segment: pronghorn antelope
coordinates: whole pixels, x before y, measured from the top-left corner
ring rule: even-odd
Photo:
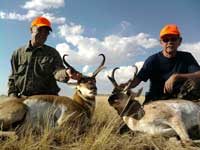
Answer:
[[[134,98],[139,96],[142,90],[139,90],[138,93],[133,93],[130,88],[131,83],[134,79],[134,76],[129,82],[129,83],[126,87],[122,88],[122,87],[118,85],[114,77],[114,73],[118,68],[113,69],[111,77],[107,76],[112,83],[114,87],[112,94],[108,100],[110,105],[116,109],[118,113],[123,119],[123,121],[127,124],[130,129],[134,131],[138,131],[146,133],[153,135],[157,135],[157,134],[165,136],[170,137],[178,135],[183,142],[188,142],[192,138],[188,133],[195,127],[197,128],[195,132],[198,132],[200,124],[200,105],[197,103],[191,101],[179,99],[161,100],[156,101],[145,104],[143,106]],[[136,71],[134,75],[137,73],[137,66]]]
[[[69,123],[69,124],[78,122],[81,127],[80,129],[84,129],[90,121],[95,107],[95,97],[97,93],[96,81],[95,76],[104,68],[105,60],[105,56],[102,54],[99,55],[103,57],[102,63],[98,67],[93,73],[92,76],[82,76],[80,80],[73,84],[76,86],[76,90],[74,94],[72,99],[68,97],[51,95],[36,95],[25,98],[14,99],[4,102],[0,104],[0,124],[3,129],[9,129],[13,124],[22,123],[26,122],[26,120],[34,127],[39,126],[39,128],[44,115],[48,115],[50,122],[53,126],[57,126],[59,127],[64,126]],[[63,57],[64,64],[72,70],[77,71],[65,61],[64,56]],[[25,120],[24,122],[21,121]]]

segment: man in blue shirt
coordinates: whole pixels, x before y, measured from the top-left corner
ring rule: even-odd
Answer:
[[[151,101],[162,99],[176,98],[179,93],[180,96],[180,90],[188,79],[196,79],[200,78],[200,67],[194,57],[188,52],[177,51],[177,49],[180,45],[182,40],[181,35],[177,26],[172,24],[167,24],[160,32],[160,43],[163,49],[159,52],[147,58],[143,66],[132,83],[131,87],[133,88],[137,86],[141,81],[145,81],[150,80],[150,87],[149,92],[146,93],[145,98],[145,103]],[[194,80],[189,80],[193,82]]]

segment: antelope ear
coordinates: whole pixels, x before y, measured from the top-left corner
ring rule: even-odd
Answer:
[[[141,94],[143,90],[143,88],[141,88],[136,92],[130,91],[132,96],[135,97],[139,97]]]
[[[108,79],[112,82],[110,83],[114,83],[114,79],[108,75],[108,77],[107,75]]]
[[[141,94],[143,90],[143,87],[141,87],[138,91],[136,97],[139,97]]]

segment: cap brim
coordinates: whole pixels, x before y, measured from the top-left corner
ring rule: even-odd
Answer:
[[[48,26],[43,26],[41,27],[47,27],[52,33],[52,28]]]
[[[36,25],[39,27],[44,27],[48,28],[51,32],[53,31],[51,27],[44,25],[40,24],[42,25]]]
[[[51,32],[53,31],[51,27],[48,27]]]

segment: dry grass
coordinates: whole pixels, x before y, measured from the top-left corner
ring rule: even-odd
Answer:
[[[97,105],[95,113],[92,122],[91,126],[88,128],[87,132],[81,135],[77,135],[76,132],[68,127],[63,128],[62,130],[47,128],[43,131],[35,133],[30,130],[32,129],[27,129],[21,137],[17,139],[16,137],[11,138],[0,137],[0,149],[7,150],[195,150],[200,149],[197,145],[195,146],[190,146],[188,145],[182,146],[179,141],[175,140],[169,140],[162,137],[152,137],[142,134],[130,134],[126,133],[122,135],[117,134],[116,132],[119,126],[121,119],[117,114],[115,110],[108,105],[106,96],[98,96],[97,99]]]

